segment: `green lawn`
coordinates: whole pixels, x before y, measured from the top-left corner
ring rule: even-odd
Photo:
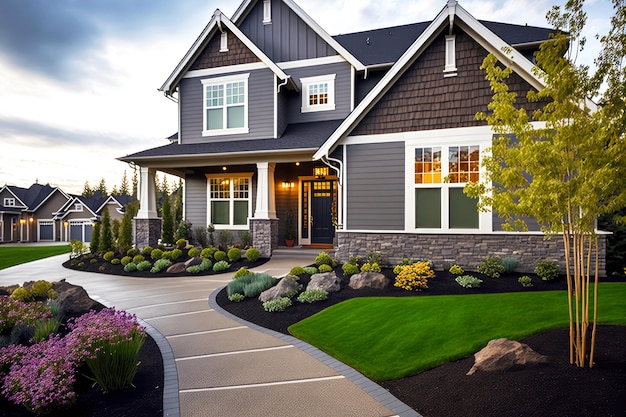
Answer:
[[[0,270],[27,262],[61,254],[68,253],[71,251],[71,247],[68,243],[64,245],[54,246],[6,246],[0,245]]]
[[[362,372],[370,378],[379,381],[401,378],[468,356],[484,347],[489,340],[504,337],[512,339],[520,339],[546,330],[569,326],[566,291],[550,291],[458,296],[438,296],[395,298],[356,298],[336,305],[289,327],[289,331],[295,336],[319,348],[332,356]],[[599,323],[626,325],[626,283],[601,283],[599,291]],[[562,349],[568,349],[565,342]]]

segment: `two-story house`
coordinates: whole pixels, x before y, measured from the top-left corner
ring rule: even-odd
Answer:
[[[178,133],[172,143],[119,158],[141,166],[140,209],[135,222],[138,247],[155,243],[161,232],[156,210],[154,176],[157,169],[184,179],[184,217],[197,228],[213,224],[217,230],[249,231],[264,256],[270,256],[288,230],[296,231],[299,245],[333,245],[340,260],[374,251],[382,252],[394,262],[404,258],[429,258],[437,264],[447,261],[473,266],[489,255],[516,256],[527,271],[536,259],[562,259],[561,239],[546,240],[536,226],[526,233],[503,232],[498,214],[478,212],[475,201],[463,193],[464,184],[482,177],[481,156],[489,147],[494,133],[486,123],[475,119],[476,112],[487,110],[492,94],[480,66],[488,52],[513,69],[512,90],[519,93],[518,103],[531,110],[540,104],[526,102],[525,91],[542,88],[541,80],[533,73],[533,54],[549,36],[551,29],[476,20],[454,0],[448,1],[432,21],[334,36],[330,36],[292,0],[245,0],[230,19],[218,10],[160,89],[178,103]]]

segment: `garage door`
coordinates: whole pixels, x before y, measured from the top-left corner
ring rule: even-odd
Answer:
[[[54,223],[51,221],[39,221],[39,240],[44,241],[50,241],[54,240]]]

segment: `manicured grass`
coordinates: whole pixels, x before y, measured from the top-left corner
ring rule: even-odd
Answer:
[[[13,266],[32,261],[70,252],[71,250],[71,246],[67,244],[66,245],[52,246],[25,246],[21,247],[11,246],[0,246],[0,270]]]
[[[370,378],[379,381],[401,378],[468,356],[484,347],[488,341],[497,338],[520,339],[546,330],[569,326],[566,291],[550,291],[457,296],[437,296],[394,298],[389,297],[373,298],[356,298],[336,305],[289,327],[289,331],[295,336],[319,348],[332,356],[362,372]],[[599,290],[599,323],[626,325],[626,283],[601,283]]]

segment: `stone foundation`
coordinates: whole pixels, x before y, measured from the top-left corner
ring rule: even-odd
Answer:
[[[272,251],[278,247],[278,228],[279,224],[277,219],[250,219],[250,232],[252,236],[253,247],[257,248],[260,251],[261,257],[271,257]]]
[[[159,218],[147,219],[133,218],[133,240],[135,247],[141,250],[142,249],[147,246],[155,247],[158,246],[158,241],[161,237],[161,230],[162,220]]]
[[[443,269],[443,264],[457,264],[467,270],[477,270],[478,265],[488,256],[509,257],[516,257],[521,262],[516,271],[526,273],[533,273],[535,260],[557,260],[563,274],[565,270],[565,261],[562,236],[554,236],[546,238],[542,235],[514,234],[494,234],[486,235],[470,234],[466,235],[450,234],[368,233],[338,231],[335,256],[342,262],[348,261],[351,256],[366,257],[369,252],[379,252],[385,255],[391,264],[397,264],[405,258],[414,259],[427,259],[432,261],[435,269]],[[606,276],[606,235],[599,235],[599,266],[600,276]]]

